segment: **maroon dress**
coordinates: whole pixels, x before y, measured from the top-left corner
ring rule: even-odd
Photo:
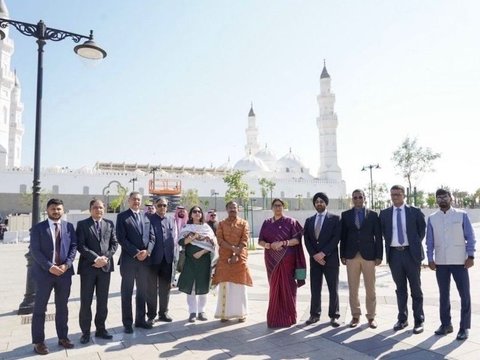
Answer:
[[[267,314],[267,324],[269,328],[288,327],[296,323],[296,298],[297,288],[305,283],[304,280],[295,280],[295,269],[306,269],[303,248],[301,242],[303,227],[294,219],[285,216],[277,220],[273,218],[266,219],[262,225],[259,236],[259,241],[263,241],[270,244],[274,242],[289,240],[294,238],[299,240],[301,244],[294,246],[290,246],[277,251],[269,249],[265,249],[264,256],[269,284],[269,304]]]

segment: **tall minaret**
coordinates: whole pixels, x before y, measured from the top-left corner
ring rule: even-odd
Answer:
[[[19,80],[11,69],[11,59],[14,52],[14,42],[9,36],[9,31],[8,27],[1,30],[5,33],[5,38],[0,43],[0,169],[20,166],[21,158],[22,139],[24,131],[22,121],[23,104],[21,103],[20,96],[21,94]],[[0,17],[9,18],[9,13],[4,0],[0,0]]]
[[[320,157],[320,167],[318,173],[320,179],[340,181],[342,180],[341,170],[337,162],[337,143],[336,130],[338,126],[337,116],[334,111],[335,95],[331,91],[331,78],[327,71],[324,60],[324,66],[320,78],[320,93],[317,98],[319,109],[319,117],[317,117],[317,124],[319,131]]]
[[[253,110],[253,104],[251,104],[251,108],[248,115],[248,126],[246,130],[246,135],[247,141],[245,147],[245,151],[247,157],[251,154],[254,155],[260,150],[260,145],[258,141],[258,130],[256,126],[256,118],[255,114]]]

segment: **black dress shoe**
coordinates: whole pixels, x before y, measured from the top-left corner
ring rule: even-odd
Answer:
[[[203,312],[202,312],[198,314],[197,319],[201,321],[206,321],[208,320],[205,313]]]
[[[114,337],[106,330],[99,330],[95,332],[95,337],[101,338],[106,340],[110,340]]]
[[[307,325],[310,325],[315,323],[319,321],[319,316],[314,316],[312,315],[306,322]]]
[[[192,323],[196,321],[196,313],[190,313],[190,315],[188,319],[188,321]]]
[[[451,325],[442,325],[434,332],[436,336],[437,335],[446,335],[453,332],[453,326]]]
[[[148,329],[152,329],[153,325],[151,321],[152,320],[149,320],[145,322],[135,323],[135,327],[140,328]]]
[[[424,330],[424,328],[423,323],[417,323],[416,325],[415,323],[413,330],[413,334],[419,334],[423,332]]]
[[[469,330],[467,329],[460,329],[457,335],[456,339],[460,341],[462,341],[468,339],[469,335]]]
[[[161,315],[159,315],[159,316],[157,320],[157,321],[166,322],[171,322],[174,320],[167,314],[169,313],[165,313]]]
[[[399,321],[394,325],[393,329],[394,331],[398,331],[403,329],[407,327],[408,325],[408,321]]]
[[[339,320],[335,318],[331,318],[330,321],[330,325],[335,328],[339,327],[340,325],[341,324],[337,321]]]
[[[124,326],[124,333],[128,334],[132,334],[133,333],[133,329],[131,325],[128,325]]]
[[[85,333],[81,335],[80,342],[81,344],[85,344],[89,343],[91,338],[90,339],[90,335],[89,333]]]

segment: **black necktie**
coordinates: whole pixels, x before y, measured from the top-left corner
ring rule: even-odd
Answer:
[[[61,263],[60,253],[61,249],[61,244],[60,227],[58,223],[54,223],[55,229],[55,263],[57,266],[62,264]]]
[[[101,239],[101,230],[100,223],[99,221],[95,221],[96,225],[96,229],[97,233],[99,239]]]

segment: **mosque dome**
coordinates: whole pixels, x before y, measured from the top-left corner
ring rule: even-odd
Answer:
[[[301,161],[299,157],[294,154],[290,149],[289,153],[288,153],[277,161],[276,166],[277,171],[284,173],[298,173],[302,174],[303,173],[307,174],[308,170],[305,166]]]
[[[261,160],[262,160],[269,169],[275,169],[275,164],[277,161],[277,159],[274,153],[265,145],[265,147],[257,152],[254,156]]]
[[[239,170],[247,172],[256,171],[269,171],[268,168],[263,161],[259,158],[251,154],[250,154],[237,162],[234,167],[235,170]]]

